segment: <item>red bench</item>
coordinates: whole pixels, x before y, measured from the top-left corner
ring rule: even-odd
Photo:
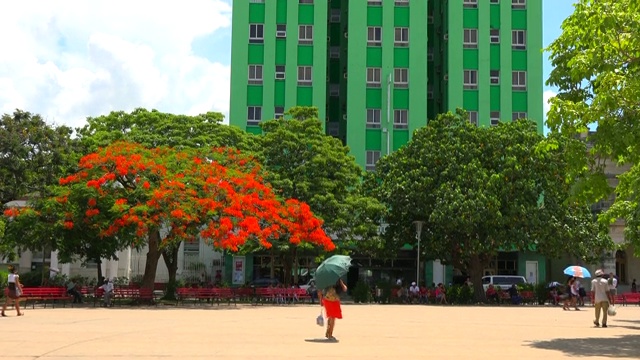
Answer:
[[[44,301],[44,306],[46,309],[47,301],[51,300],[52,307],[55,307],[55,301],[60,300],[63,302],[63,307],[66,307],[66,301],[74,299],[71,295],[68,295],[65,287],[23,287],[22,291],[21,299],[25,299],[25,308],[29,301],[32,300],[32,308],[35,308],[35,303],[38,301]]]
[[[640,293],[632,293],[631,292],[623,294],[625,301],[626,304],[630,304],[628,303],[640,305]]]
[[[203,300],[212,301],[216,301],[219,306],[220,302],[225,301],[231,304],[232,300],[237,306],[237,297],[231,288],[178,288],[176,291],[178,302],[184,302],[188,300],[193,300],[194,302],[199,302]]]

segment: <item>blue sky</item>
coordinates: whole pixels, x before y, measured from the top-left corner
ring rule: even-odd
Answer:
[[[99,115],[114,110],[130,111],[137,107],[153,108],[167,112],[195,114],[213,110],[228,113],[229,101],[231,30],[231,0],[191,0],[187,3],[146,0],[91,0],[23,0],[18,2],[0,2],[0,33],[12,35],[0,37],[0,48],[12,50],[3,53],[0,65],[0,113],[8,113],[17,108],[41,114],[49,122],[75,127],[84,125],[86,117]],[[573,12],[572,0],[544,0],[544,45],[551,43],[560,33],[561,22]],[[551,69],[545,54],[544,75],[545,81]],[[545,86],[545,99],[554,94],[553,90]]]

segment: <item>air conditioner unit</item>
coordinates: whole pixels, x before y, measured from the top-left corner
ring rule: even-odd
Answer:
[[[277,31],[276,33],[276,37],[278,38],[282,38],[286,37],[286,31]]]
[[[443,37],[445,41],[448,41],[449,38],[448,33],[446,35],[445,33]]]

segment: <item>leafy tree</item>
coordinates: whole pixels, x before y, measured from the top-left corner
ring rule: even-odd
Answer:
[[[78,130],[78,135],[84,147],[90,152],[95,151],[100,147],[105,147],[117,141],[127,141],[137,143],[149,148],[161,146],[168,146],[180,149],[192,148],[231,147],[245,151],[252,151],[255,147],[255,136],[235,127],[222,124],[223,117],[221,113],[211,112],[195,116],[179,115],[139,108],[130,113],[122,112],[112,112],[108,115],[88,118],[85,126]],[[162,255],[168,270],[170,279],[175,278],[178,265],[178,253],[180,242],[162,248]]]
[[[597,126],[597,131],[586,139],[592,144],[589,162],[574,162],[578,168],[590,165],[593,174],[584,178],[579,187],[578,196],[593,201],[606,197],[610,192],[603,169],[606,161],[631,165],[631,169],[619,177],[615,204],[601,218],[608,222],[620,217],[626,221],[625,238],[635,245],[640,245],[640,208],[639,204],[640,184],[640,92],[640,2],[633,0],[581,0],[576,3],[574,12],[562,24],[563,33],[548,47],[553,68],[547,83],[559,89],[558,95],[551,101],[551,109],[548,115],[548,124],[552,132],[569,137],[586,132],[590,126]]]
[[[222,113],[212,112],[195,116],[179,115],[139,108],[130,113],[120,111],[97,117],[88,117],[86,126],[77,130],[79,138],[84,146],[90,151],[95,151],[100,147],[105,147],[116,141],[125,141],[134,142],[150,148],[162,146],[176,147],[180,149],[185,148],[231,147],[241,150],[252,150],[254,146],[254,137],[238,128],[222,124],[223,117]]]
[[[506,123],[490,128],[479,128],[469,123],[464,112],[442,114],[417,131],[406,146],[377,162],[375,176],[368,179],[368,186],[390,210],[385,218],[389,225],[385,233],[390,249],[396,249],[409,239],[415,239],[414,221],[424,221],[421,248],[423,258],[440,259],[467,271],[473,282],[480,285],[483,270],[499,251],[537,251],[550,255],[568,254],[584,258],[594,258],[611,245],[611,240],[601,234],[586,205],[568,202],[569,184],[565,182],[564,170],[569,166],[563,158],[564,148],[560,140],[555,148],[545,147],[534,123],[525,120]],[[485,298],[482,289],[479,285],[475,289],[477,299]]]
[[[37,194],[46,195],[46,187],[57,182],[60,177],[66,174],[72,164],[77,161],[78,157],[74,157],[76,150],[75,143],[71,138],[72,130],[65,126],[50,126],[38,115],[16,109],[12,115],[4,114],[0,119],[0,203],[3,204],[23,197],[29,194],[33,195]]]
[[[281,196],[300,200],[308,204],[316,215],[323,219],[325,231],[341,241],[342,247],[352,248],[376,236],[382,209],[382,205],[373,198],[365,197],[360,188],[362,177],[361,169],[349,153],[349,149],[338,140],[325,134],[319,121],[317,107],[293,107],[286,114],[290,119],[281,118],[260,123],[264,133],[260,138],[257,155],[266,170],[265,178]],[[272,254],[283,258],[285,266],[284,273],[289,274],[298,252],[305,250],[285,240],[273,247]],[[297,271],[295,271],[294,282],[297,282]]]
[[[156,269],[161,250],[178,242],[199,237],[212,243],[215,247],[234,251],[247,242],[256,242],[269,249],[272,239],[287,236],[291,243],[309,242],[331,251],[335,246],[321,228],[322,222],[315,218],[306,204],[292,199],[282,203],[261,180],[257,163],[231,149],[218,149],[214,151],[180,151],[169,148],[148,149],[136,144],[119,142],[81,158],[78,172],[59,181],[65,190],[54,200],[63,206],[60,217],[51,226],[61,230],[62,236],[74,240],[81,236],[76,228],[85,226],[104,239],[116,238],[134,245],[147,244],[149,248],[142,287],[153,288]],[[89,190],[90,197],[84,207],[70,201],[83,187]],[[19,218],[22,211],[9,208],[4,215]],[[30,208],[23,211],[32,215],[36,210]]]

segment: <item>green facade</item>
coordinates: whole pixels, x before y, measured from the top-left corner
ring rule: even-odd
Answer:
[[[538,129],[542,133],[543,121],[542,36],[542,1],[517,1],[512,7],[512,0],[479,0],[475,2],[460,0],[299,1],[293,0],[235,0],[233,6],[232,58],[230,124],[260,134],[259,121],[275,118],[276,109],[285,110],[296,105],[315,105],[325,121],[327,133],[340,139],[349,146],[358,163],[369,170],[375,167],[374,161],[406,143],[413,132],[439,113],[464,107],[481,127],[497,122],[525,116],[538,122]],[[251,66],[261,66],[261,79],[250,78]],[[312,26],[312,40],[301,35],[301,26]],[[308,67],[310,78],[299,79],[300,67]],[[257,37],[256,25],[262,28],[262,38]],[[260,118],[255,117],[255,108],[260,108]],[[285,25],[287,34],[277,32]],[[276,67],[285,72],[276,76]]]

